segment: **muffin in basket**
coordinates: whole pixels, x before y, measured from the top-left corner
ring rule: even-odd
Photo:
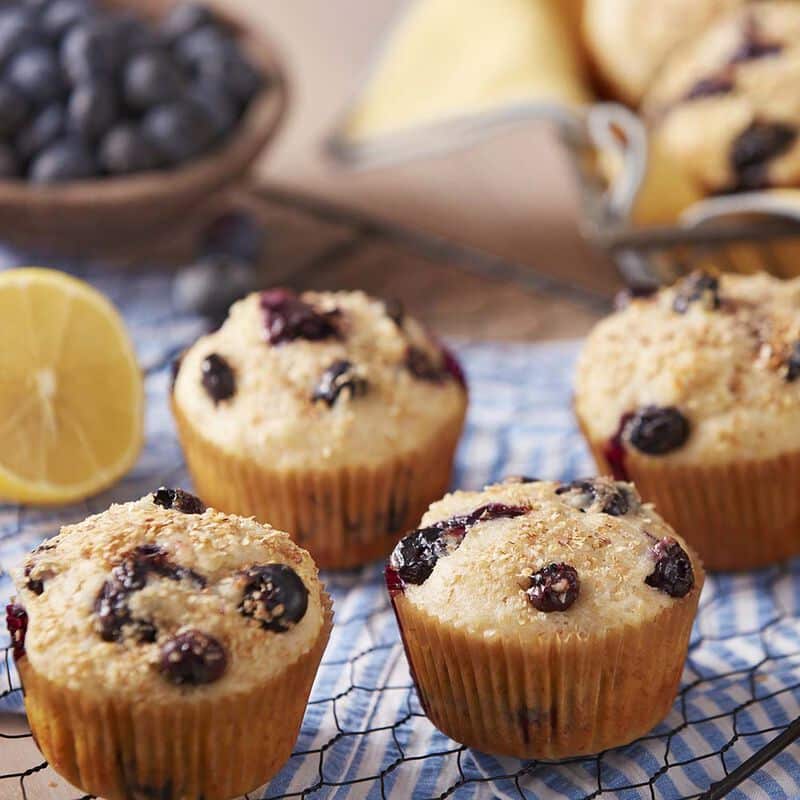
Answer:
[[[331,604],[318,579],[315,564],[287,535],[253,521],[206,509],[199,499],[185,492],[163,488],[136,502],[112,506],[105,512],[68,527],[36,549],[15,576],[18,594],[8,609],[8,621],[31,729],[44,756],[66,779],[88,793],[115,800],[140,797],[226,799],[255,789],[275,774],[291,754],[315,674],[332,626]]]
[[[701,193],[710,194],[800,185],[800,89],[800,4],[786,1],[756,3],[720,20],[699,38],[676,51],[667,61],[645,98],[644,108],[657,148],[684,172]]]
[[[233,306],[223,327],[195,343],[182,357],[174,386],[172,405],[185,455],[198,493],[210,504],[230,512],[254,516],[289,531],[325,568],[355,566],[387,554],[402,532],[411,528],[429,503],[448,488],[454,453],[464,421],[467,395],[462,373],[451,355],[413,319],[403,314],[401,309],[357,292],[317,293],[276,289],[253,294]]]
[[[716,18],[744,4],[745,0],[627,0],[586,0],[584,4],[582,32],[588,53],[600,80],[613,96],[634,106],[639,103],[661,64],[676,47],[699,33]]]
[[[601,477],[564,484],[516,478],[478,492],[454,492],[430,507],[419,528],[405,537],[392,554],[385,574],[409,662],[422,705],[432,722],[453,739],[484,751],[523,758],[561,758],[596,752],[627,743],[646,733],[667,714],[676,696],[703,579],[701,563],[649,505],[642,505],[633,485]]]
[[[600,470],[635,482],[644,499],[652,502],[699,553],[707,567],[714,569],[741,569],[761,566],[800,552],[800,368],[800,280],[783,281],[763,274],[718,276],[697,272],[647,298],[639,298],[597,325],[588,338],[576,368],[575,412]]]

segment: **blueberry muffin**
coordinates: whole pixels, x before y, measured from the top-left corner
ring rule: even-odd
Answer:
[[[66,779],[88,793],[115,800],[140,797],[225,799],[256,789],[276,773],[291,753],[332,621],[331,607],[311,558],[284,534],[249,519],[223,515],[182,490],[162,489],[136,502],[112,506],[105,512],[68,527],[33,551],[15,576],[18,595],[8,608],[8,621],[31,729],[46,759]]]
[[[589,336],[577,366],[575,400],[577,417],[601,471],[635,482],[639,490],[698,551],[707,567],[715,569],[755,568],[800,552],[800,381],[800,280],[785,281],[762,274],[743,276],[696,272],[654,295],[629,301],[627,306],[600,323]]]
[[[634,106],[638,105],[662,63],[673,50],[705,29],[714,19],[743,5],[747,0],[617,0],[585,0],[583,15],[583,36],[591,60],[602,84],[612,96]]]
[[[677,692],[704,576],[699,560],[651,507],[642,504],[633,485],[599,477],[565,484],[516,477],[478,492],[454,492],[430,507],[418,528],[399,542],[385,572],[408,660],[424,710],[436,726],[455,740],[487,752],[518,757],[556,759],[597,752],[629,742],[643,735],[667,715]]]
[[[765,2],[749,6],[719,21],[700,38],[673,53],[645,98],[645,113],[658,148],[683,171],[704,195],[800,185],[800,88],[800,4],[793,2]]]
[[[185,455],[198,493],[210,504],[233,513],[251,515],[289,531],[301,545],[308,548],[321,567],[352,567],[388,554],[400,534],[412,527],[429,503],[448,488],[455,449],[462,429],[468,399],[463,376],[453,357],[427,332],[395,304],[387,304],[359,292],[315,293],[275,289],[253,294],[234,305],[221,329],[200,339],[185,354],[178,369],[171,401]]]

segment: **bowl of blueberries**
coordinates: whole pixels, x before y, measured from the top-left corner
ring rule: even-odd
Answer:
[[[14,0],[0,3],[0,238],[16,245],[67,255],[96,253],[166,232],[218,190],[241,178],[278,128],[286,107],[287,85],[275,51],[268,38],[225,13],[197,3],[169,0]]]

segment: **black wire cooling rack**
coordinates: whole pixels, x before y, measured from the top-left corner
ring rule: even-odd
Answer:
[[[295,753],[279,778],[247,800],[289,798],[612,798],[707,798],[713,800],[732,790],[737,797],[762,796],[785,797],[800,784],[800,754],[780,748],[796,735],[800,706],[800,560],[750,574],[711,576],[706,583],[679,696],[669,717],[649,735],[624,748],[556,763],[496,758],[469,750],[436,731],[423,714],[409,673],[378,566],[324,576],[336,606],[336,624],[330,646],[321,666]],[[379,237],[429,260],[439,255],[470,270],[514,280],[527,289],[600,311],[606,300],[520,265],[509,264],[426,237],[298,198],[274,193],[268,199],[311,215],[323,215],[351,228],[355,240]],[[40,757],[20,713],[0,712],[0,736],[6,769],[0,776],[1,800],[85,800],[79,791],[65,784]],[[147,393],[163,403],[173,349],[153,357],[147,369]],[[0,649],[1,708],[21,699],[21,690],[15,682],[9,647]],[[181,460],[177,445],[170,439],[158,459],[173,465]],[[183,474],[179,466],[158,474],[159,482],[170,483]],[[560,350],[546,367],[555,374],[565,366]],[[747,778],[750,768],[769,760],[771,771]],[[331,253],[330,258],[350,257],[353,249]],[[172,433],[167,429],[154,432],[167,440]],[[101,509],[82,508],[75,518]]]

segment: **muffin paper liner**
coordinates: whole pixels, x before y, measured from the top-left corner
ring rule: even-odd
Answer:
[[[800,553],[800,453],[789,453],[766,459],[743,460],[724,464],[697,465],[666,462],[654,457],[642,456],[628,447],[626,454],[626,471],[643,499],[654,504],[656,509],[699,554],[706,568],[713,570],[743,570],[761,567]],[[610,475],[612,471],[603,454],[602,443],[593,443],[581,424],[599,471]]]
[[[220,695],[212,699],[202,697],[202,689],[187,688],[173,704],[149,704],[145,693],[128,701],[122,696],[102,696],[63,687],[38,673],[24,656],[16,662],[24,686],[27,717],[36,742],[53,769],[85,792],[111,800],[199,798],[225,800],[258,788],[277,773],[290,756],[298,734],[316,672],[332,628],[332,604],[327,595],[323,595],[323,624],[314,645],[278,674],[254,690]]]
[[[413,605],[401,591],[392,598],[411,670],[423,708],[433,724],[452,739],[484,752],[527,759],[558,759],[597,752],[631,742],[645,734],[667,715],[677,694],[703,578],[701,569],[692,593],[679,600],[645,624],[598,631],[587,636],[546,636],[530,639],[511,631],[501,631],[492,638],[452,627]]]
[[[386,556],[404,533],[414,527],[432,502],[440,498],[449,488],[454,456],[463,425],[463,414],[454,420],[429,441],[411,452],[374,467],[361,467],[324,470],[272,470],[226,453],[197,432],[173,402],[173,411],[185,457],[197,494],[209,505],[225,512],[254,517],[288,532],[298,544],[308,550],[322,569],[354,567]]]

